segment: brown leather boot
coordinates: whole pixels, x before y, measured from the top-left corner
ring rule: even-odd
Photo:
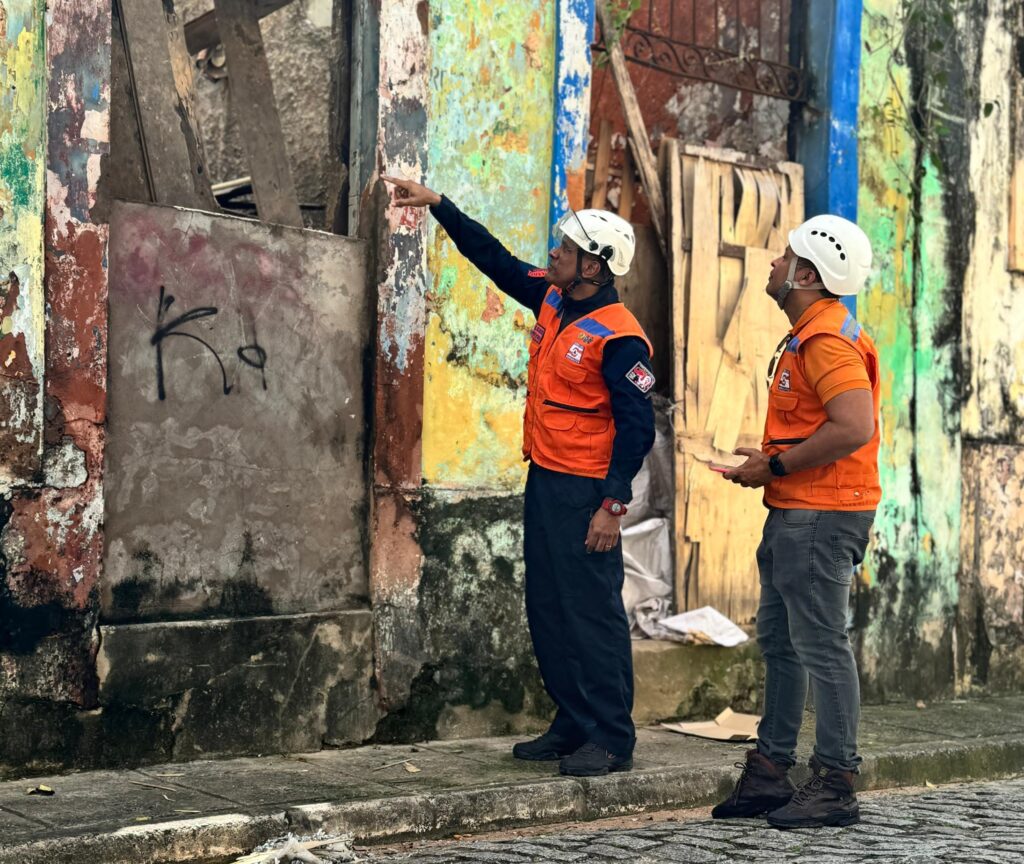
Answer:
[[[762,755],[755,748],[746,752],[746,761],[735,765],[743,770],[730,797],[714,807],[711,814],[713,819],[747,818],[756,817],[777,809],[786,804],[794,793],[795,788],[785,768]]]
[[[820,763],[816,757],[812,757],[810,764],[812,775],[799,786],[789,803],[769,813],[767,820],[770,825],[780,828],[831,827],[852,825],[859,821],[859,807],[854,789],[854,773],[830,768]]]

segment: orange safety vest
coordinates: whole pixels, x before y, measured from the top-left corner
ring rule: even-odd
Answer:
[[[622,303],[614,303],[600,308],[559,330],[562,302],[560,290],[552,286],[545,296],[529,346],[528,388],[524,419],[523,458],[554,471],[603,479],[607,475],[615,433],[610,394],[602,374],[602,360],[605,347],[611,340],[631,336],[641,337],[653,354],[651,344],[638,322]],[[640,364],[628,373],[635,376],[637,386],[646,391],[654,384],[653,375]]]
[[[878,353],[871,339],[842,303],[834,301],[826,304],[807,321],[789,334],[769,385],[768,407],[762,449],[769,455],[781,453],[808,438],[828,420],[825,408],[803,374],[802,351],[810,340],[820,334],[838,335],[852,344],[863,359],[872,388],[875,422],[875,431],[871,441],[853,453],[834,462],[772,480],[765,488],[765,503],[773,508],[860,511],[874,510],[882,498],[877,461],[880,437],[879,426],[880,383]]]

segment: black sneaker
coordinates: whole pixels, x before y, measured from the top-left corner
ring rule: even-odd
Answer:
[[[779,828],[841,827],[859,822],[859,808],[853,785],[854,773],[827,768],[813,756],[810,764],[812,775],[799,786],[788,804],[767,814],[768,825]]]
[[[761,754],[755,749],[747,750],[745,762],[736,763],[736,767],[741,768],[742,772],[729,798],[714,807],[711,814],[713,819],[750,818],[760,816],[783,806],[789,802],[795,791],[786,769]]]
[[[518,759],[530,761],[553,761],[558,760],[574,752],[579,745],[579,739],[574,740],[563,737],[555,733],[548,731],[537,738],[527,742],[516,743],[512,749],[513,756]]]
[[[559,768],[561,774],[573,776],[599,776],[614,772],[631,770],[633,766],[632,754],[625,756],[617,756],[609,752],[602,746],[593,742],[588,742],[573,753],[562,759]]]

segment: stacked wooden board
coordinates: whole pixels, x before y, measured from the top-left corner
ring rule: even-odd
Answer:
[[[736,447],[760,448],[767,398],[765,376],[771,357],[789,327],[788,320],[764,292],[772,261],[785,250],[787,233],[804,219],[802,167],[791,162],[768,166],[739,153],[681,145],[673,139],[665,139],[658,157],[665,195],[672,306],[676,510],[675,514],[676,604],[679,610],[711,605],[738,623],[748,622],[755,616],[759,591],[755,555],[765,514],[760,493],[728,482],[707,467],[712,463],[736,464],[741,460],[731,454]]]

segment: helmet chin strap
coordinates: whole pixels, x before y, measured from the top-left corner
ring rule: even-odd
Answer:
[[[796,272],[798,260],[794,255],[790,262],[787,278],[783,285],[780,289],[775,299],[780,309],[784,309],[785,303],[790,293],[795,287],[793,280]]]
[[[602,288],[606,285],[610,284],[614,281],[614,277],[602,282],[590,279],[585,279],[582,274],[582,252],[578,251],[576,263],[576,274],[574,280],[563,290],[563,294],[570,299],[573,293],[578,286],[584,282],[588,282]]]

